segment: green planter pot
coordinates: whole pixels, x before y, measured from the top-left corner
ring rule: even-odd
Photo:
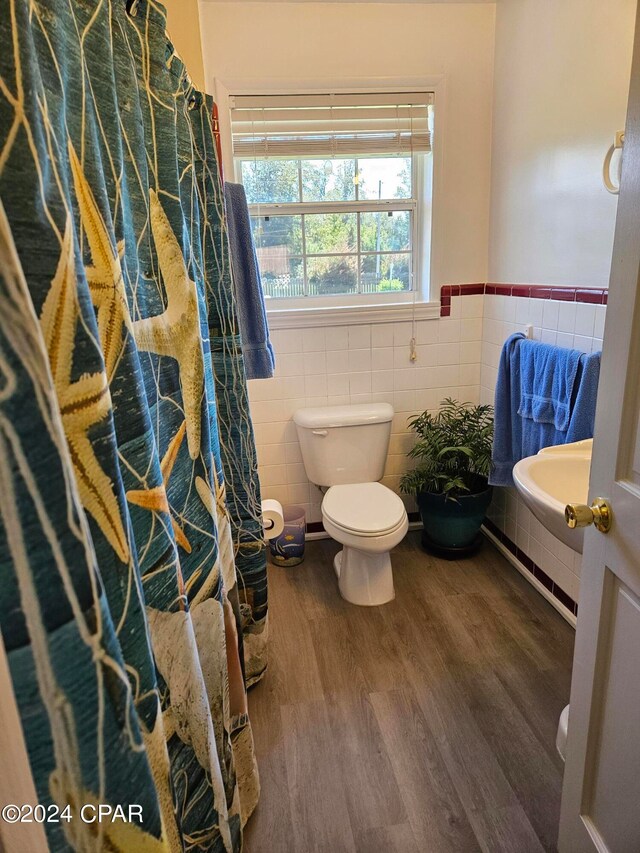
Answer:
[[[446,551],[463,552],[468,549],[473,549],[479,537],[479,532],[492,498],[492,487],[486,486],[481,492],[461,496],[456,500],[446,500],[444,495],[425,492],[418,493],[416,497],[426,537],[426,542]]]

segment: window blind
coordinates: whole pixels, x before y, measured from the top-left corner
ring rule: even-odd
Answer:
[[[270,158],[318,158],[346,156],[389,155],[431,150],[431,113],[433,105],[433,93],[418,92],[383,94],[341,94],[286,96],[236,96],[231,98],[231,113],[234,157],[241,159]]]

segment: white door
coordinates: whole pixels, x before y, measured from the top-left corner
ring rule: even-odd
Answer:
[[[14,822],[15,810],[10,806],[27,804],[33,807],[38,803],[34,782],[32,777],[17,705],[15,701],[8,663],[1,634],[0,637],[0,853],[16,853],[16,851],[27,851],[35,853],[45,853],[48,849],[43,824],[32,821],[28,823]],[[9,813],[4,811],[9,805]]]
[[[613,257],[590,486],[590,500],[601,495],[611,503],[614,524],[606,535],[591,527],[586,531],[570,707],[569,729],[559,837],[559,853],[640,853],[640,30],[637,26]]]

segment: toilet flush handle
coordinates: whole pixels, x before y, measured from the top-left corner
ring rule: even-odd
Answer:
[[[312,431],[314,435],[325,437],[328,435],[328,430],[324,429],[314,429]]]

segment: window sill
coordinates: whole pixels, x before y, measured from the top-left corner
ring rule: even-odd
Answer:
[[[306,328],[324,326],[336,326],[370,324],[379,324],[412,320],[415,315],[415,320],[436,319],[440,317],[440,302],[416,302],[415,306],[409,302],[373,305],[298,308],[292,309],[280,309],[268,308],[267,313],[268,323],[271,330],[291,328]]]

